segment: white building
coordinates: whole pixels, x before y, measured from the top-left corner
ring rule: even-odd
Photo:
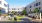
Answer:
[[[31,10],[33,12],[35,8],[37,8],[41,10],[42,8],[42,0],[35,0],[35,1],[26,6],[26,10],[28,14]]]
[[[8,3],[4,0],[0,0],[0,8],[5,9],[5,13],[9,12],[8,11]]]
[[[24,8],[10,8],[9,10],[10,12],[15,11],[16,12],[20,12],[24,10]]]

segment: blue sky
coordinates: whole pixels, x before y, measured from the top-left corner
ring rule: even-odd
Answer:
[[[36,0],[5,0],[9,3],[11,9],[12,8],[19,8],[24,7],[29,4],[33,2],[34,1]]]

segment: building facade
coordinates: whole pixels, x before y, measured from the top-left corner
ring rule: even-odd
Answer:
[[[9,15],[13,10],[13,12],[17,12],[17,14],[21,14],[24,9],[25,8],[9,8]]]
[[[1,12],[3,13],[7,13],[8,11],[8,3],[4,0],[0,0],[0,4]]]
[[[12,11],[16,12],[20,12],[24,10],[24,8],[10,8],[9,11],[12,12]]]
[[[37,8],[41,10],[42,10],[42,0],[36,0],[30,4],[26,6],[26,10],[28,14],[31,10],[32,13],[36,7]]]

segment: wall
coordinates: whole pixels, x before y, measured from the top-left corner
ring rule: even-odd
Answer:
[[[32,17],[34,16],[39,16],[38,17],[41,15],[38,13],[32,13],[27,15]],[[37,14],[38,14],[39,15],[37,15]]]
[[[0,7],[5,9],[6,14],[8,11],[8,3],[4,0],[0,0],[1,2]],[[4,5],[5,3],[7,6],[6,8]]]
[[[42,10],[42,7],[42,0],[37,0],[35,1],[30,4],[26,6],[26,8],[27,14],[30,10],[30,6],[32,6],[31,11],[33,12],[35,8],[37,8],[41,7]],[[37,6],[34,7],[34,4],[38,3],[39,1],[41,4],[41,5]]]

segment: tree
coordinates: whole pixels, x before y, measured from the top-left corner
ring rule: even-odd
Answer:
[[[18,12],[13,13],[16,15],[17,13]]]
[[[25,16],[26,14],[26,10],[25,8],[22,12]]]
[[[16,12],[13,11],[10,13],[14,14]]]
[[[38,7],[37,9],[36,7],[34,10],[34,13],[38,13],[39,11]]]
[[[11,13],[16,15],[18,13],[13,11]]]
[[[39,10],[40,9],[36,8],[34,9],[34,13],[37,13],[36,16],[38,19],[38,14]]]

